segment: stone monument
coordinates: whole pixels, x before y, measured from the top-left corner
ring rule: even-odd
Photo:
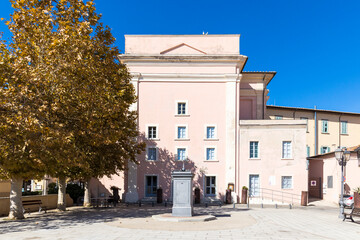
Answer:
[[[173,171],[171,175],[173,180],[173,199],[172,216],[177,217],[193,217],[193,203],[192,186],[192,182],[194,174],[190,171],[186,171],[183,167],[182,171]]]

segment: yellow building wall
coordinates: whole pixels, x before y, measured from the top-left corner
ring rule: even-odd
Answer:
[[[8,197],[10,192],[10,181],[8,180],[0,180],[0,197]]]
[[[355,146],[360,144],[360,114],[329,112],[317,111],[317,122],[318,126],[317,130],[318,134],[318,139],[317,154],[321,154],[321,147],[329,147],[330,151],[334,151],[338,146],[345,147],[350,147]],[[283,120],[292,119],[299,119],[303,117],[308,118],[308,130],[306,136],[306,145],[310,147],[310,156],[315,155],[315,117],[314,110],[310,109],[309,110],[305,110],[293,108],[286,109],[282,108],[267,108],[266,115],[266,119],[275,119],[275,116],[283,116]],[[348,134],[341,134],[341,121],[348,121]],[[324,119],[328,120],[328,127],[329,125],[328,133],[322,133],[322,120]]]
[[[44,195],[28,196],[24,196],[23,195],[22,200],[41,200],[42,202],[42,207],[46,207],[48,209],[55,209],[57,206],[57,199],[58,195],[56,194],[51,194],[49,195]],[[9,214],[10,202],[10,198],[6,197],[8,198],[0,198],[0,216],[5,216]],[[70,194],[66,194],[66,206],[69,207],[73,205],[73,201],[69,195]],[[30,211],[38,211],[38,206],[34,205],[35,206],[27,206],[27,208],[30,208]]]

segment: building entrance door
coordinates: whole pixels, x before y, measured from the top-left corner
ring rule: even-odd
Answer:
[[[322,185],[322,178],[320,177],[316,178],[310,178],[309,181],[309,197],[314,198],[322,199],[323,197],[322,192],[323,194]]]
[[[249,175],[249,197],[259,196],[260,194],[260,188],[259,179],[259,175]]]
[[[158,181],[157,176],[146,176],[146,189],[145,196],[148,197],[156,197]]]

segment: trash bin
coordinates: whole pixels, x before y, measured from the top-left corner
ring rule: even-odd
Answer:
[[[247,204],[248,192],[248,188],[245,186],[244,185],[242,189],[241,200],[241,204]]]
[[[115,187],[112,187],[113,194],[113,198],[111,199],[113,203],[113,204],[116,208],[117,203],[118,203],[120,198],[119,195],[119,188]]]
[[[163,201],[163,193],[162,188],[158,188],[157,191],[157,203],[162,203]]]
[[[225,203],[227,204],[231,204],[232,203],[231,194],[231,190],[227,189],[226,192],[226,194],[225,201],[226,199]]]
[[[195,204],[200,204],[200,189],[199,188],[195,188],[194,193],[195,197],[194,200]]]

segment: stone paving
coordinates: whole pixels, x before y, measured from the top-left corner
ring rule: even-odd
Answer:
[[[211,214],[216,216],[217,220],[206,222],[187,223],[159,222],[151,218],[151,215],[171,212],[171,207],[166,208],[162,206],[144,206],[140,208],[136,206],[127,207],[123,205],[116,208],[100,209],[94,209],[70,208],[66,213],[51,212],[44,214],[33,213],[23,221],[0,221],[0,240],[8,240],[25,239],[29,240],[46,239],[95,239],[104,239],[108,240],[117,239],[246,239],[360,239],[360,217],[355,224],[348,220],[344,222],[338,218],[338,208],[326,206],[314,206],[290,209],[286,208],[275,209],[274,207],[245,209],[242,205],[234,209],[229,206],[205,208],[201,207],[195,208],[195,212],[201,214]]]

